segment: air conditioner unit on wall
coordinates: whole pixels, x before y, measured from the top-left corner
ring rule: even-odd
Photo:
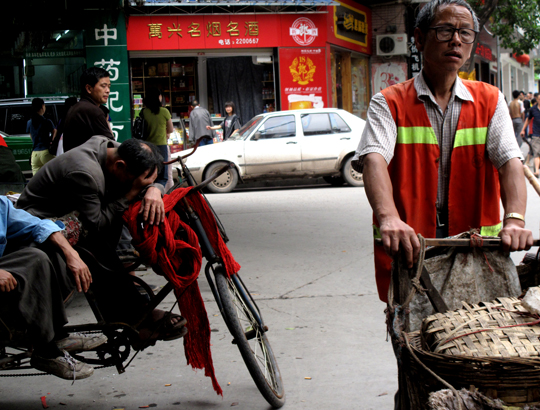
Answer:
[[[378,56],[386,56],[405,55],[409,53],[408,47],[407,36],[404,32],[400,34],[392,34],[376,35],[376,51]]]

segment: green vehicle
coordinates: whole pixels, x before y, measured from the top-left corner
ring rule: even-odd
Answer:
[[[13,153],[15,157],[17,163],[27,178],[31,176],[31,168],[30,161],[32,150],[32,141],[30,136],[11,136],[5,133],[0,131],[0,134],[4,139],[6,143]]]
[[[27,123],[32,114],[31,104],[32,98],[26,98],[22,99],[18,99],[0,100],[0,131],[8,146],[12,151],[19,166],[28,179],[32,176],[30,161],[32,150],[32,141],[30,135],[26,131]],[[46,107],[45,117],[52,120],[56,127],[58,120],[64,116],[65,104],[65,97],[54,97],[54,99],[43,97]]]

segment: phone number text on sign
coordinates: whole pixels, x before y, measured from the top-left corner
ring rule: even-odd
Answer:
[[[236,39],[223,39],[219,40],[219,44],[224,46],[233,45],[257,44],[258,44],[259,40],[258,38],[238,38]]]

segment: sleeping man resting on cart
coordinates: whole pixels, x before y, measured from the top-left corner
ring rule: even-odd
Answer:
[[[105,336],[76,334],[68,335],[62,328],[67,322],[64,306],[64,300],[71,291],[75,283],[78,291],[87,291],[92,281],[89,269],[63,235],[59,226],[49,220],[41,220],[22,210],[15,209],[11,202],[4,196],[0,196],[0,315],[5,324],[12,329],[23,329],[27,331],[34,348],[31,361],[33,367],[65,379],[81,379],[93,375],[93,368],[72,358],[67,351],[91,350],[102,344],[107,340]],[[69,268],[72,278],[66,273]]]
[[[82,227],[82,231],[77,245],[90,251],[101,264],[117,272],[123,272],[123,266],[116,252],[123,225],[122,215],[132,201],[142,198],[142,218],[146,223],[157,224],[163,222],[165,215],[162,197],[164,190],[162,185],[154,183],[163,160],[155,145],[131,138],[121,144],[102,136],[94,136],[84,144],[50,161],[30,181],[21,195],[16,206],[40,218],[60,218],[77,211]],[[92,270],[93,281],[92,286],[100,310],[106,320],[134,324],[139,320],[146,305],[146,300],[136,288],[130,275],[111,274]],[[170,340],[183,336],[186,332],[184,318],[156,309],[139,334],[143,340],[150,336],[158,340]]]

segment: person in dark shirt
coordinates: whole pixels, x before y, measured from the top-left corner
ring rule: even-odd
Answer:
[[[81,77],[81,96],[80,101],[71,108],[68,113],[64,124],[63,137],[63,144],[64,152],[81,145],[90,139],[93,135],[102,135],[114,141],[114,137],[108,122],[108,116],[109,110],[103,105],[107,102],[110,91],[110,75],[108,71],[98,67],[91,67],[84,71]]]
[[[33,144],[31,159],[32,174],[35,175],[43,165],[54,158],[55,156],[49,152],[49,144],[55,139],[57,131],[56,128],[51,120],[44,117],[46,109],[44,100],[40,98],[34,98],[32,101],[32,117],[27,124],[27,133],[30,133]]]
[[[534,160],[534,175],[538,177],[540,174],[540,110],[538,107],[537,101],[534,97],[531,102],[533,105],[530,109],[527,117],[523,126],[521,133],[522,138],[525,136],[526,132],[531,121],[532,121],[533,127],[532,133],[530,136],[529,143],[533,152]]]

